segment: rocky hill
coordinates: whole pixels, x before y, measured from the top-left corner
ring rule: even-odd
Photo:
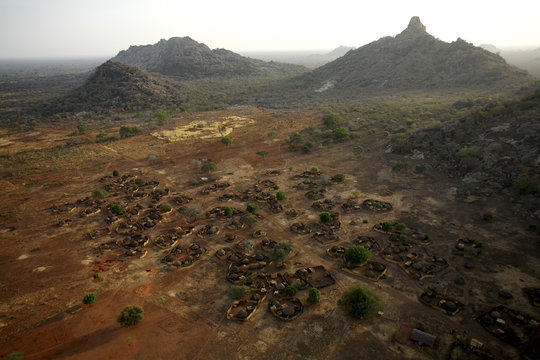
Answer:
[[[257,60],[245,57],[225,49],[216,49],[212,50],[207,46],[188,37],[174,37],[167,40],[162,39],[154,45],[134,46],[122,51],[113,59],[121,62],[139,67],[147,71],[159,73],[168,76],[172,76],[184,79],[188,79],[215,76],[223,76],[238,75],[242,76],[253,75],[285,74],[297,74],[308,70],[302,66]]]
[[[85,83],[57,101],[45,106],[44,113],[87,111],[120,110],[136,110],[150,108],[176,98],[176,89],[164,79],[159,79],[138,68],[117,61],[109,60],[95,69]]]
[[[428,88],[488,85],[501,82],[518,82],[531,80],[526,73],[508,65],[502,57],[458,39],[450,44],[437,39],[428,33],[418,17],[413,17],[407,28],[395,37],[385,37],[357,49],[350,51],[343,56],[315,70],[307,76],[311,78],[316,86],[320,87],[328,84],[327,88],[344,89],[379,88]]]

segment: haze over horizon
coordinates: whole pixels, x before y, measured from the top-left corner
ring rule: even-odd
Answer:
[[[213,48],[224,48],[237,52],[274,51],[304,51],[318,49],[332,49],[342,45],[359,47],[385,36],[394,36],[404,29],[412,16],[419,16],[429,33],[444,41],[451,42],[459,37],[476,45],[492,44],[500,48],[535,48],[540,46],[540,23],[536,18],[540,10],[540,2],[518,0],[511,3],[504,1],[470,1],[458,0],[444,5],[430,1],[391,1],[373,4],[352,4],[348,1],[338,0],[330,4],[320,1],[302,1],[288,2],[280,0],[264,4],[240,0],[225,2],[186,3],[170,1],[125,0],[113,1],[97,0],[89,2],[62,0],[41,1],[37,0],[1,0],[0,8],[0,59],[41,58],[111,57],[132,45],[154,44],[161,39],[188,36]]]

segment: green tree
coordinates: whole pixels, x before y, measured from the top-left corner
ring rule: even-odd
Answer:
[[[97,189],[92,192],[92,196],[95,198],[104,198],[108,196],[109,196],[109,194],[106,190],[102,189]]]
[[[240,297],[251,293],[251,291],[249,287],[245,285],[238,286],[234,285],[236,286],[232,286],[232,294],[235,299],[237,299]]]
[[[169,204],[164,203],[159,206],[159,210],[162,212],[167,212],[171,211],[172,208],[170,204]]]
[[[370,250],[365,248],[364,246],[356,245],[350,245],[346,250],[344,255],[346,260],[354,265],[358,265],[366,263],[369,258],[370,258],[372,254]]]
[[[251,203],[248,203],[246,207],[246,209],[248,212],[253,214],[255,211],[259,209],[259,206],[255,204]]]
[[[287,199],[287,197],[285,193],[281,190],[276,193],[276,198],[278,201],[282,201]]]
[[[23,360],[23,353],[21,352],[13,352],[9,354],[8,354],[6,358],[6,360]]]
[[[283,266],[284,261],[288,257],[290,253],[294,251],[294,247],[290,243],[286,242],[283,242],[276,244],[272,249],[269,256],[270,260],[279,267]]]
[[[230,206],[226,206],[224,209],[224,215],[227,216],[232,216],[234,212],[234,209]]]
[[[292,296],[296,295],[296,294],[298,290],[295,286],[291,284],[292,285],[288,285],[284,290],[285,294]]]
[[[243,224],[250,226],[259,221],[259,219],[253,213],[249,212],[245,214],[240,218],[240,222]]]
[[[322,212],[319,214],[320,220],[320,222],[324,223],[329,222],[331,222],[333,220],[332,215],[328,212]]]
[[[97,139],[101,139],[105,137],[108,134],[103,131],[100,131],[96,136]]]
[[[307,299],[308,304],[312,304],[320,302],[321,297],[321,293],[320,292],[317,288],[314,287],[309,289],[309,295]]]
[[[232,143],[232,139],[230,137],[226,136],[223,136],[221,140],[222,144],[223,144],[227,146],[228,146]]]
[[[87,293],[83,298],[82,302],[87,305],[91,305],[94,304],[97,298],[97,294],[93,292],[91,293]]]
[[[339,114],[333,113],[329,113],[325,115],[324,115],[322,119],[324,125],[330,128],[333,128],[339,126],[341,123],[341,118]]]
[[[117,170],[113,170],[112,175],[115,177],[119,176],[119,171]]]
[[[201,170],[204,172],[209,172],[214,171],[217,169],[217,165],[214,162],[208,161],[202,165]]]
[[[142,308],[138,305],[130,305],[125,307],[117,318],[117,320],[122,326],[126,327],[133,326],[139,324],[143,320],[144,316],[144,312]]]
[[[135,185],[137,185],[137,187],[145,186],[147,183],[145,179],[141,178],[137,178],[135,181]]]
[[[391,222],[387,221],[386,221],[382,223],[382,227],[381,227],[384,232],[388,233],[392,231],[393,230],[393,226]]]
[[[162,109],[160,109],[155,112],[154,116],[160,126],[161,125],[168,119],[168,114],[166,110]]]
[[[77,129],[80,134],[82,134],[86,133],[86,132],[88,128],[87,124],[83,123],[79,123],[77,126]]]
[[[114,214],[118,215],[122,213],[124,209],[123,210],[123,206],[120,204],[116,203],[111,205],[111,212]]]
[[[401,223],[397,223],[395,226],[395,230],[400,231],[401,231],[405,230],[407,226],[405,225],[407,224]]]
[[[338,127],[340,128],[335,128],[332,132],[332,136],[335,141],[341,141],[346,139],[350,137],[350,135],[347,129],[343,127]]]
[[[314,166],[312,168],[311,166],[310,173],[315,174],[319,172],[319,171],[318,167]]]
[[[377,313],[381,308],[380,301],[380,297],[370,289],[362,287],[361,285],[354,285],[345,291],[338,303],[338,304],[342,306],[354,317],[359,318]]]
[[[255,153],[263,158],[263,161],[268,154],[268,152],[264,150],[260,150],[262,151],[257,151],[259,152]]]
[[[400,133],[392,136],[391,141],[392,148],[392,152],[396,153],[397,154],[405,154],[409,153],[412,149],[412,145],[409,142],[407,138],[406,134]]]
[[[343,182],[345,179],[345,175],[341,173],[337,173],[339,174],[334,175],[332,178],[333,181],[338,182]]]

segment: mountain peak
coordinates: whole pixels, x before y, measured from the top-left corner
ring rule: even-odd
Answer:
[[[410,21],[406,30],[417,32],[426,32],[426,28],[422,23],[419,17],[417,16],[413,16],[410,20]]]

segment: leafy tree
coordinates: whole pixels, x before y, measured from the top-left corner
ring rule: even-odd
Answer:
[[[382,223],[382,230],[387,233],[391,232],[393,230],[393,226],[391,222],[387,221],[386,221]]]
[[[92,196],[95,198],[104,198],[108,196],[109,196],[109,194],[106,190],[102,189],[97,189],[92,192]]]
[[[250,226],[259,221],[259,220],[253,213],[249,212],[245,214],[240,218],[240,222],[243,224]]]
[[[116,203],[111,205],[111,212],[114,214],[118,215],[122,213],[124,209],[123,210],[123,206],[120,204]]]
[[[6,360],[23,360],[23,353],[21,352],[13,352],[9,354],[8,354],[6,358]]]
[[[341,141],[350,137],[350,135],[347,129],[343,127],[338,127],[340,128],[335,128],[332,132],[332,136],[335,141]]]
[[[97,135],[96,133],[96,138],[99,139],[100,139],[104,138],[107,134],[106,132],[102,131],[100,131]]]
[[[162,212],[167,212],[171,211],[172,208],[170,204],[168,204],[164,203],[159,206],[159,210]]]
[[[350,245],[346,250],[344,255],[346,260],[354,265],[358,265],[366,263],[371,256],[371,251],[363,246],[357,245]]]
[[[240,297],[251,293],[251,291],[249,287],[245,285],[238,286],[234,285],[236,286],[232,286],[232,294],[235,299],[237,299]]]
[[[257,151],[259,152],[255,153],[263,158],[263,161],[268,154],[268,152],[264,150],[260,150],[262,151]]]
[[[333,219],[330,213],[328,212],[322,212],[319,214],[320,220],[320,222],[324,223],[332,221]]]
[[[210,161],[206,162],[202,165],[201,169],[203,172],[207,172],[214,171],[217,169],[217,165],[213,162]]]
[[[391,141],[392,148],[392,152],[399,154],[405,154],[409,153],[412,149],[412,145],[409,142],[407,138],[406,134],[400,133],[392,136]]]
[[[121,138],[132,136],[138,131],[138,128],[135,126],[121,126],[119,130],[119,134]]]
[[[319,170],[318,167],[314,166],[312,167],[311,167],[310,171],[313,175],[314,174],[318,173]]]
[[[333,128],[340,125],[341,123],[341,118],[339,114],[333,113],[329,113],[325,115],[324,115],[322,119],[324,125],[330,128]]]
[[[80,134],[82,134],[86,133],[86,132],[88,128],[87,124],[83,123],[79,123],[77,126],[77,129]]]
[[[112,175],[116,177],[119,176],[119,171],[117,170],[113,170]]]
[[[168,118],[168,114],[166,110],[162,109],[156,111],[154,115],[158,123],[158,124],[162,125]]]
[[[354,317],[359,318],[377,313],[381,308],[380,301],[380,297],[370,289],[362,287],[361,285],[354,285],[345,291],[338,303],[338,304],[342,306]]]
[[[345,175],[341,173],[337,173],[339,174],[334,175],[332,178],[333,181],[338,182],[343,182],[345,179]]]
[[[224,215],[227,216],[232,216],[234,212],[234,209],[230,206],[226,206],[224,209]]]
[[[296,132],[290,135],[289,134],[289,139],[287,141],[289,145],[289,148],[293,150],[304,143],[304,140],[302,136],[299,132]]]
[[[97,294],[92,292],[93,293],[87,293],[83,298],[82,302],[87,305],[89,305],[94,304],[97,298]]]
[[[276,264],[276,266],[282,266],[284,261],[288,257],[290,253],[294,251],[294,247],[290,243],[286,242],[282,242],[277,244],[271,249],[270,256],[269,255],[270,260]]]
[[[402,231],[407,228],[406,224],[402,223],[397,223],[395,226],[395,230],[400,231]]]
[[[251,203],[248,203],[246,207],[246,209],[248,212],[253,214],[255,211],[259,209],[259,206],[255,204]]]
[[[228,146],[232,143],[232,139],[230,137],[226,136],[223,136],[221,140],[222,144],[223,144],[227,146]]]
[[[409,242],[409,240],[407,236],[408,235],[402,234],[401,233],[398,237],[398,238],[400,242],[405,244]]]
[[[130,305],[125,307],[117,318],[117,320],[122,326],[126,327],[133,326],[139,324],[143,320],[144,316],[144,312],[142,308],[138,305]]]
[[[287,199],[287,197],[285,193],[281,190],[276,193],[276,198],[278,201],[282,201]]]
[[[298,291],[298,290],[295,286],[291,284],[292,285],[288,285],[284,290],[285,294],[289,295],[290,296],[295,296]]]
[[[321,297],[321,293],[320,292],[317,288],[314,287],[309,289],[309,295],[307,299],[308,304],[312,304],[320,302]]]
[[[135,181],[135,185],[139,186],[137,187],[145,186],[147,183],[145,179],[141,178],[137,178]]]

